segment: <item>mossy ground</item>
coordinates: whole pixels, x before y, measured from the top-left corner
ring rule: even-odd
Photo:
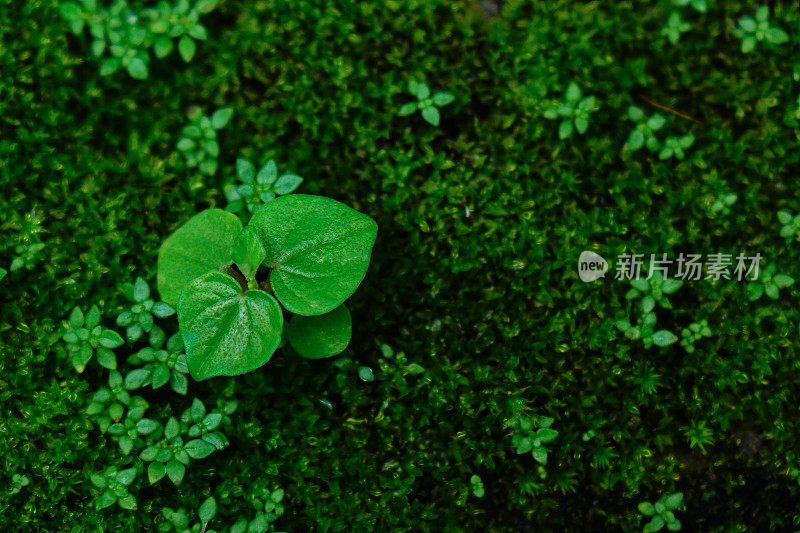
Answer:
[[[286,531],[635,531],[643,524],[635,506],[666,492],[683,491],[686,504],[679,516],[686,531],[789,531],[800,512],[798,482],[786,474],[799,460],[798,290],[782,289],[779,300],[748,301],[744,284],[734,281],[687,283],[673,298],[674,309],[658,315],[672,331],[707,317],[715,334],[689,355],[679,346],[645,349],[615,329],[617,319],[638,317],[621,280],[581,284],[575,266],[580,251],[659,253],[756,252],[798,278],[798,245],[779,236],[778,209],[800,210],[795,184],[798,166],[797,85],[792,75],[800,70],[800,13],[796,2],[774,2],[772,20],[788,31],[792,41],[743,54],[732,27],[756,8],[747,2],[716,2],[706,14],[681,9],[692,28],[674,47],[660,33],[674,7],[671,2],[410,2],[225,1],[205,19],[211,35],[188,66],[176,57],[151,62],[150,80],[136,82],[123,73],[101,78],[86,41],[72,36],[50,1],[0,5],[0,257],[10,264],[24,215],[34,210],[42,217],[46,249],[33,269],[13,272],[0,284],[0,471],[4,480],[23,472],[32,482],[16,494],[0,483],[0,522],[4,531],[151,531],[163,506],[194,508],[212,492],[218,499],[221,519],[238,517],[243,492],[254,478],[266,478],[286,489],[286,513],[277,526]],[[54,335],[73,306],[101,305],[108,320],[125,304],[118,286],[141,275],[153,282],[156,252],[163,238],[200,209],[226,203],[221,192],[239,154],[261,162],[267,157],[307,178],[301,192],[331,196],[375,218],[381,228],[368,277],[351,300],[355,335],[346,356],[375,371],[374,382],[337,370],[335,360],[305,361],[278,354],[266,367],[243,377],[189,384],[199,397],[234,396],[240,403],[229,449],[193,465],[180,489],[138,481],[138,511],[92,510],[88,475],[120,457],[81,414],[88,397],[106,378],[96,367],[79,376],[60,354]],[[234,106],[233,123],[221,132],[220,172],[196,188],[174,148],[189,106]],[[634,125],[625,116],[630,104],[669,118],[661,137],[693,134],[696,139],[684,160],[659,160],[645,150],[623,157],[620,151]],[[550,448],[544,478],[530,454],[516,455],[503,422],[522,406],[554,418],[559,435]],[[601,103],[584,135],[558,140],[558,124],[541,113],[573,80]],[[456,95],[436,129],[416,115],[397,117],[410,78]],[[384,343],[426,369],[410,376],[380,352]],[[710,203],[728,191],[739,197],[729,214],[710,215]],[[712,441],[702,448],[691,446],[686,430],[708,427]],[[470,493],[470,476],[480,474],[486,490],[482,499]],[[652,106],[651,101],[676,110],[692,121]]]

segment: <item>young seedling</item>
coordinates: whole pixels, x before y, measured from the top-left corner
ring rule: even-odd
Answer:
[[[13,229],[16,230],[16,244],[12,247],[14,256],[9,266],[9,271],[14,272],[23,269],[29,270],[35,267],[39,261],[41,253],[45,247],[45,243],[41,242],[40,234],[44,231],[42,227],[42,219],[36,210],[26,213],[20,224],[18,223],[13,224]]]
[[[145,9],[139,14],[124,0],[117,0],[108,8],[101,7],[97,0],[81,0],[77,2],[64,2],[59,5],[60,14],[68,24],[71,32],[80,37],[87,27],[92,38],[91,55],[100,61],[100,76],[107,76],[123,69],[134,79],[143,80],[149,77],[150,48],[159,59],[170,54],[174,48],[173,39],[178,38],[178,50],[184,61],[189,62],[195,54],[196,46],[195,40],[207,40],[207,30],[199,22],[199,17],[213,10],[217,0],[200,0],[193,5],[187,0],[178,0],[175,5],[162,0],[155,8]]]
[[[277,198],[258,209],[245,229],[235,215],[218,209],[207,210],[195,216],[166,240],[159,251],[158,272],[159,292],[166,302],[177,306],[180,331],[184,341],[189,372],[197,380],[219,375],[239,375],[264,365],[280,345],[284,334],[284,314],[295,314],[285,332],[290,343],[301,356],[309,358],[329,357],[340,353],[349,341],[351,326],[349,311],[342,305],[364,279],[378,228],[372,219],[336,201],[318,196],[291,195]]]
[[[237,175],[241,183],[237,185],[229,184],[225,186],[225,194],[229,203],[226,209],[235,213],[244,208],[251,214],[260,206],[275,199],[276,197],[292,193],[302,184],[303,178],[295,174],[287,173],[279,175],[274,161],[270,160],[256,173],[253,163],[243,158],[239,158],[236,163]]]
[[[709,206],[709,216],[712,218],[719,216],[726,216],[730,214],[731,208],[738,200],[738,195],[734,193],[724,193],[716,198]]]
[[[677,45],[680,39],[682,34],[691,30],[692,26],[682,18],[681,14],[677,11],[673,11],[670,15],[666,24],[662,29],[661,32],[669,41],[673,45]]]
[[[559,138],[563,140],[570,137],[575,130],[579,134],[585,133],[588,128],[590,113],[596,111],[598,107],[597,99],[593,96],[582,97],[582,92],[578,85],[573,81],[566,89],[563,102],[555,104],[544,111],[544,117],[548,119],[557,119],[561,120],[559,127]]]
[[[685,349],[687,353],[693,353],[695,350],[694,343],[704,337],[711,337],[713,332],[709,327],[706,319],[702,320],[691,324],[682,330],[680,344]]]
[[[679,7],[683,7],[690,6],[698,12],[701,13],[705,13],[708,9],[708,5],[706,0],[673,0],[673,4]]]
[[[109,376],[108,387],[99,389],[92,397],[86,411],[87,415],[99,426],[101,433],[106,433],[111,425],[121,421],[125,415],[127,409],[144,411],[148,406],[147,402],[142,398],[138,396],[131,397],[123,384],[123,379],[120,373],[116,371],[111,371]]]
[[[627,140],[623,148],[623,152],[634,152],[645,146],[651,153],[655,153],[660,148],[661,144],[655,135],[655,132],[661,130],[667,122],[660,114],[655,114],[649,117],[643,112],[641,108],[634,106],[630,106],[628,110],[628,116],[636,125],[629,135]]]
[[[101,314],[98,307],[94,304],[85,316],[79,307],[74,308],[65,324],[65,331],[61,337],[67,345],[67,350],[71,361],[77,372],[82,373],[92,356],[96,354],[98,363],[106,369],[116,369],[116,358],[112,350],[124,344],[122,337],[114,331],[100,326]]]
[[[124,287],[124,291],[127,298],[133,305],[118,315],[116,321],[117,325],[126,328],[126,335],[129,342],[134,342],[140,339],[145,332],[150,333],[154,328],[154,317],[163,318],[176,314],[174,308],[165,302],[156,302],[150,298],[150,289],[147,283],[139,276],[133,284],[128,283]]]
[[[794,283],[794,279],[790,276],[785,274],[776,273],[777,269],[774,264],[769,264],[758,273],[757,278],[749,282],[746,288],[747,296],[750,301],[757,301],[764,293],[771,299],[776,300],[779,296],[779,289],[785,288],[790,286]]]
[[[506,425],[513,430],[512,439],[512,444],[515,448],[516,454],[524,454],[530,452],[534,459],[543,466],[547,464],[548,451],[545,445],[553,441],[558,436],[559,432],[551,428],[554,421],[552,417],[538,416],[523,416],[512,418]]]
[[[272,490],[262,487],[257,487],[248,495],[248,499],[257,513],[251,521],[244,518],[237,521],[230,529],[230,533],[265,533],[271,530],[275,521],[277,521],[284,513],[284,507],[282,503],[284,497],[284,493],[283,489],[279,488]]]
[[[192,405],[181,415],[180,420],[171,417],[164,426],[163,434],[159,434],[159,439],[151,443],[140,452],[139,457],[144,463],[149,463],[147,468],[148,478],[151,484],[156,483],[166,476],[176,485],[180,484],[185,475],[186,466],[190,464],[192,459],[203,459],[216,451],[224,449],[229,443],[225,435],[216,429],[227,419],[225,412],[216,410],[207,412],[204,404],[198,399],[194,399]]]
[[[688,134],[681,137],[669,137],[665,140],[664,144],[659,153],[659,159],[666,160],[674,157],[679,160],[683,160],[685,157],[685,151],[693,145],[695,139],[692,134]]]
[[[178,151],[183,154],[185,162],[188,168],[198,168],[201,174],[212,177],[216,172],[218,167],[219,145],[217,139],[217,132],[228,125],[233,115],[233,109],[229,107],[220,108],[209,116],[204,115],[200,107],[191,107],[187,115],[190,122],[183,129],[177,145]],[[191,185],[195,187],[202,185],[202,181],[197,181]]]
[[[661,271],[655,271],[649,279],[639,278],[630,280],[631,288],[624,297],[629,301],[640,297],[642,310],[645,314],[651,312],[657,305],[666,309],[671,309],[672,305],[666,296],[675,292],[683,285],[683,280],[672,278],[664,279]]]
[[[654,503],[645,501],[638,505],[638,509],[645,517],[649,517],[650,519],[643,529],[643,533],[653,533],[661,530],[665,525],[669,531],[679,531],[681,528],[681,522],[675,517],[674,512],[681,508],[683,504],[683,493],[664,494]]]
[[[125,376],[124,383],[126,390],[134,390],[150,385],[153,389],[157,389],[169,382],[175,392],[182,395],[186,395],[188,388],[188,381],[186,377],[188,371],[182,338],[179,332],[167,339],[166,348],[162,348],[163,338],[157,343],[151,342],[151,346],[143,348],[128,358],[127,362],[132,365],[141,367],[131,371]]]
[[[91,482],[98,490],[98,494],[95,499],[95,509],[100,510],[106,508],[117,502],[121,509],[132,510],[137,508],[136,498],[128,491],[129,485],[133,482],[137,474],[136,468],[130,468],[122,470],[118,470],[114,467],[110,467],[101,472],[90,475]]]
[[[473,474],[470,479],[471,490],[473,495],[478,498],[482,498],[485,494],[485,490],[480,476],[476,474]]]
[[[771,24],[769,20],[770,16],[769,6],[763,5],[758,7],[753,16],[744,16],[740,18],[734,31],[734,35],[741,40],[741,50],[744,54],[754,51],[758,42],[765,42],[772,45],[780,45],[789,41],[789,36],[784,30],[777,26]]]
[[[417,98],[417,102],[409,102],[400,107],[398,111],[398,116],[407,116],[419,110],[424,120],[434,126],[438,126],[440,122],[440,113],[439,108],[447,105],[454,101],[455,97],[450,93],[445,91],[438,91],[431,96],[431,92],[429,86],[423,82],[410,81],[408,84],[408,92]]]
[[[657,321],[655,313],[651,312],[645,314],[639,326],[635,326],[626,320],[620,320],[615,325],[624,333],[626,337],[632,340],[642,339],[645,348],[649,348],[653,345],[664,347],[671,345],[678,340],[677,336],[671,332],[665,329],[656,331],[655,328]]]
[[[779,233],[781,237],[789,239],[800,239],[800,214],[793,215],[788,211],[782,210],[777,213],[778,219],[782,226]]]

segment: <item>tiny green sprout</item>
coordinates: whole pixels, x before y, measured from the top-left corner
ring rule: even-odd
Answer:
[[[756,274],[756,278],[752,280],[748,283],[746,288],[747,296],[750,301],[757,301],[764,293],[771,299],[776,300],[779,296],[779,289],[785,288],[790,286],[794,283],[794,279],[790,276],[785,274],[776,273],[777,267],[773,264],[769,264]]]
[[[126,414],[126,409],[144,411],[148,406],[147,402],[142,398],[138,396],[131,397],[129,393],[124,386],[122,375],[116,371],[111,371],[109,377],[107,388],[102,388],[94,393],[86,410],[87,415],[98,425],[101,433],[106,433],[112,424],[120,422]]]
[[[9,271],[14,272],[23,269],[29,270],[35,267],[41,257],[41,253],[45,247],[45,243],[41,242],[40,234],[44,231],[42,227],[42,219],[36,210],[26,213],[23,219],[12,224],[12,228],[16,229],[15,243],[12,248],[14,255],[8,269]]]
[[[669,41],[673,45],[677,45],[680,39],[682,34],[692,30],[692,25],[684,20],[679,11],[673,11],[670,15],[665,26],[662,28],[661,32]]]
[[[147,283],[139,276],[133,284],[124,284],[126,298],[132,302],[132,306],[118,315],[116,321],[117,325],[126,328],[126,335],[129,342],[134,342],[140,339],[145,332],[150,333],[154,328],[154,317],[163,318],[175,315],[175,308],[164,302],[157,302],[150,298],[150,289]]]
[[[623,148],[623,152],[635,152],[645,146],[652,153],[657,152],[662,145],[655,135],[655,132],[661,130],[666,123],[664,117],[658,114],[654,114],[649,117],[644,113],[642,109],[636,106],[630,106],[628,110],[628,118],[632,120],[636,125],[630,133],[626,142]]]
[[[1,267],[0,268],[0,281],[2,281],[6,276],[8,272],[7,270]]]
[[[666,160],[674,157],[679,160],[683,160],[685,157],[685,151],[693,145],[695,138],[691,133],[680,137],[668,137],[664,142],[664,144],[658,155],[659,159]]]
[[[160,430],[161,426],[157,421],[144,417],[145,406],[138,406],[128,410],[124,419],[113,423],[108,427],[107,431],[117,442],[121,450],[124,455],[129,455],[134,448],[139,449],[145,446],[146,442],[140,437],[146,437]]]
[[[127,490],[136,477],[138,471],[134,468],[130,468],[122,470],[118,470],[112,466],[103,471],[91,475],[90,479],[92,483],[97,490],[97,495],[94,502],[97,510],[104,509],[116,503],[123,509],[130,510],[135,510],[137,507],[136,498]]]
[[[681,336],[680,345],[685,349],[687,353],[693,353],[695,350],[694,343],[704,337],[712,337],[712,331],[708,325],[707,319],[702,319],[704,320],[692,323],[681,331]]]
[[[230,529],[230,533],[265,533],[273,528],[273,523],[279,519],[285,512],[282,502],[284,497],[284,490],[280,488],[271,489],[261,486],[252,489],[247,495],[247,498],[255,510],[255,516],[251,521],[244,518],[237,521]]]
[[[233,115],[233,109],[229,107],[218,108],[213,114],[208,116],[204,115],[201,109],[197,106],[190,108],[188,114],[189,122],[183,129],[177,144],[177,150],[181,153],[188,168],[198,168],[201,174],[207,176],[213,176],[218,169],[219,145],[217,139],[217,132],[228,125]],[[202,181],[195,181],[190,187],[195,188],[202,186]]]
[[[656,271],[648,279],[638,278],[630,280],[631,288],[626,294],[625,299],[630,300],[641,298],[641,305],[643,313],[650,313],[657,305],[666,309],[671,309],[672,305],[666,296],[675,292],[683,285],[683,281],[675,278],[669,278],[665,279],[660,271]]]
[[[758,42],[765,42],[772,45],[780,45],[789,41],[789,36],[784,30],[777,26],[771,24],[769,20],[770,16],[769,6],[763,5],[756,9],[754,16],[744,16],[740,18],[734,31],[734,35],[741,40],[741,51],[744,53],[750,53],[755,49]]]
[[[106,369],[116,369],[116,358],[112,350],[124,344],[122,337],[114,331],[100,326],[101,314],[97,306],[93,305],[85,315],[79,307],[74,308],[65,324],[65,331],[61,337],[67,345],[67,351],[73,365],[77,372],[82,373],[92,356],[96,354],[98,363]]]
[[[295,191],[303,182],[303,178],[293,173],[278,174],[275,162],[271,159],[256,172],[253,163],[246,159],[240,157],[236,162],[237,175],[241,183],[236,185],[232,184],[227,184],[224,189],[226,197],[229,203],[226,209],[232,212],[238,212],[244,208],[251,214],[261,205],[273,200],[278,196],[289,194]]]
[[[147,9],[144,13],[149,22],[149,29],[153,36],[153,50],[156,57],[160,59],[169,55],[174,48],[173,39],[178,38],[178,52],[182,59],[187,63],[191,61],[196,51],[196,41],[205,41],[209,37],[206,29],[199,21],[200,16],[211,12],[216,6],[217,0],[201,0],[192,5],[188,0],[179,0],[175,5],[162,1],[155,8]]]
[[[708,8],[708,4],[706,0],[673,0],[673,4],[679,7],[683,7],[690,6],[699,13],[703,13],[707,12]]]
[[[793,215],[788,211],[782,210],[777,213],[778,219],[782,226],[779,233],[781,237],[788,239],[794,238],[795,240],[800,239],[800,214]]]
[[[163,433],[158,434],[159,440],[151,443],[140,452],[139,458],[148,464],[147,473],[151,484],[156,483],[166,476],[176,485],[180,484],[184,477],[187,465],[194,459],[203,459],[216,451],[224,449],[229,443],[225,435],[217,428],[227,420],[226,413],[219,410],[207,412],[204,404],[198,399],[194,399],[191,405],[178,419],[171,417],[164,426]]]
[[[408,116],[419,110],[424,120],[434,126],[438,126],[440,122],[440,113],[439,108],[446,106],[456,99],[451,93],[444,91],[438,91],[431,96],[430,86],[423,82],[418,82],[411,80],[408,84],[408,92],[417,98],[417,102],[409,102],[400,107],[398,111],[398,116]]]
[[[669,346],[678,340],[677,336],[671,332],[665,329],[656,331],[655,327],[657,320],[655,313],[649,312],[643,316],[641,323],[637,326],[632,325],[629,321],[621,320],[616,323],[617,328],[621,330],[628,339],[635,340],[642,339],[645,348],[649,348],[654,345],[661,347]]]
[[[731,208],[738,200],[738,195],[734,193],[724,193],[720,195],[711,202],[709,206],[709,217],[713,218],[719,216],[726,216],[730,214]]]
[[[478,498],[482,498],[485,494],[485,490],[480,476],[476,474],[473,474],[470,479],[471,490],[473,495]]]
[[[173,39],[178,38],[178,50],[184,61],[189,62],[195,54],[197,41],[207,40],[207,30],[199,21],[199,17],[213,10],[217,0],[200,0],[193,5],[187,0],[178,0],[175,5],[162,1],[155,7],[136,12],[125,0],[117,0],[107,8],[100,6],[97,0],[80,0],[80,2],[65,1],[59,5],[59,12],[69,26],[71,32],[80,37],[87,27],[92,38],[91,53],[94,58],[100,61],[99,72],[101,76],[108,76],[123,69],[134,79],[143,80],[149,77],[150,48],[158,59],[168,56],[174,48]]]
[[[21,491],[23,487],[30,485],[30,478],[22,474],[14,473],[11,480],[10,491],[11,495],[17,494]]]
[[[546,445],[554,440],[558,436],[559,432],[551,428],[554,421],[551,417],[520,414],[507,422],[505,426],[513,430],[512,439],[512,443],[517,454],[524,454],[530,452],[534,459],[542,465],[546,465],[548,456],[548,450]]]
[[[653,533],[661,530],[665,525],[669,531],[679,531],[681,528],[681,523],[675,516],[674,512],[680,509],[683,505],[683,493],[663,494],[655,503],[644,501],[638,505],[638,509],[645,517],[649,517],[650,519],[643,529],[643,533]]]
[[[576,130],[578,134],[582,134],[587,131],[589,123],[589,115],[599,108],[597,100],[594,96],[583,97],[581,89],[575,82],[571,82],[564,93],[564,101],[554,104],[544,111],[544,117],[548,119],[560,119],[559,132],[559,138],[563,140],[570,137]]]
[[[157,389],[169,382],[172,389],[177,393],[183,395],[187,395],[188,385],[186,374],[188,374],[188,368],[184,351],[184,345],[180,333],[176,333],[167,340],[165,349],[163,346],[163,337],[157,342],[153,342],[151,337],[151,345],[140,350],[128,358],[127,362],[132,365],[141,367],[131,371],[124,377],[125,390],[134,390],[150,385],[153,389]]]
[[[685,428],[683,428],[684,434],[688,441],[691,448],[697,448],[704,453],[707,446],[709,446],[714,443],[713,433],[711,429],[707,427],[706,422],[703,420]]]
[[[362,366],[358,368],[358,375],[361,380],[365,382],[370,382],[374,380],[374,374],[371,368],[366,366]]]

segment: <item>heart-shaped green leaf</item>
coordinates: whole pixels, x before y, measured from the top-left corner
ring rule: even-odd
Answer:
[[[265,264],[274,269],[270,275],[270,284],[275,295],[285,308],[293,313],[308,316],[321,315],[333,310],[351,296],[365,276],[377,233],[377,225],[371,218],[337,201],[323,197],[307,195],[282,196],[258,209],[250,223],[257,231],[266,251]]]
[[[345,306],[341,305],[334,310],[323,315],[309,317],[301,316],[294,317],[287,325],[287,331],[290,344],[303,358],[316,359],[330,357],[341,353],[348,345],[352,331],[352,321],[350,313]]]
[[[176,308],[183,289],[187,283],[208,272],[214,271],[218,272],[231,264],[233,241],[242,229],[241,221],[234,214],[218,209],[210,209],[197,214],[165,240],[159,251],[158,260],[158,288],[162,300]]]
[[[249,290],[243,294],[239,285],[231,276],[218,272],[209,272],[187,284],[181,296],[178,307],[178,316],[180,329],[185,345],[187,362],[190,374],[197,380],[219,375],[232,376],[245,373],[264,365],[270,358],[279,345],[283,323],[283,316],[279,303],[270,295],[257,289]]]

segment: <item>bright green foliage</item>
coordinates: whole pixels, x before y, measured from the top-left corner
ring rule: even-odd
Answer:
[[[7,270],[1,267],[0,268],[0,281],[2,281],[6,276],[8,272]]]
[[[709,217],[726,216],[731,213],[731,207],[738,201],[738,194],[727,192],[729,193],[724,193],[718,196],[710,203],[709,210]]]
[[[781,237],[784,237],[790,239],[794,238],[796,240],[800,239],[800,214],[792,215],[790,211],[782,210],[777,213],[778,220],[782,226],[779,233]]]
[[[163,428],[139,454],[139,458],[147,464],[148,481],[153,484],[167,476],[174,485],[179,485],[184,478],[187,466],[194,460],[204,459],[216,451],[226,448],[229,444],[228,439],[218,428],[226,422],[226,414],[230,414],[236,409],[235,404],[229,404],[221,410],[207,411],[203,402],[195,398],[190,407],[182,413],[180,419],[169,417]]]
[[[112,371],[109,376],[108,386],[100,389],[94,393],[86,409],[87,414],[93,422],[97,424],[102,434],[106,433],[112,424],[120,422],[125,417],[127,410],[135,410],[143,412],[148,407],[148,403],[142,398],[138,396],[131,397],[124,385],[122,375],[117,371]]]
[[[11,479],[10,490],[11,494],[18,494],[22,489],[30,484],[30,478],[22,474],[13,474]]]
[[[79,373],[83,372],[87,364],[91,359],[96,353],[98,363],[105,368],[116,369],[116,358],[112,350],[122,345],[124,341],[120,335],[112,330],[104,328],[101,324],[101,314],[98,307],[94,304],[85,315],[79,307],[75,307],[70,314],[68,319],[65,323],[65,329],[62,338],[67,345],[67,352],[74,367]]]
[[[146,406],[140,406],[129,408],[126,413],[125,417],[111,424],[106,431],[118,444],[121,450],[124,455],[129,455],[132,450],[141,448],[146,444],[145,437],[149,436],[155,432],[160,430],[161,426],[157,421],[144,417]]]
[[[69,26],[71,32],[80,37],[87,28],[92,38],[91,55],[100,62],[100,76],[108,76],[121,69],[125,69],[132,78],[143,80],[149,77],[150,48],[159,60],[169,55],[174,48],[173,39],[179,39],[178,47],[181,57],[188,63],[195,54],[196,45],[194,40],[205,41],[208,36],[206,28],[199,22],[200,16],[214,10],[217,0],[199,0],[193,5],[187,0],[178,0],[175,4],[162,0],[154,7],[137,12],[126,0],[116,0],[107,8],[101,5],[102,0],[80,0],[76,2],[64,2],[59,5],[61,15]]]
[[[690,426],[683,428],[684,435],[689,444],[690,448],[694,449],[695,448],[699,449],[702,453],[706,453],[706,448],[710,446],[714,443],[713,432],[707,425],[706,420],[700,420],[702,421],[692,423]]]
[[[280,488],[271,489],[261,486],[253,489],[251,493],[247,496],[248,501],[254,509],[256,514],[254,518],[250,520],[243,518],[239,520],[231,526],[230,533],[265,533],[269,531],[274,531],[274,522],[278,520],[284,513],[284,507],[282,503],[284,496],[284,490]]]
[[[157,389],[169,382],[173,391],[181,395],[186,395],[188,388],[188,380],[186,376],[188,369],[181,333],[175,333],[166,342],[166,348],[163,347],[163,337],[155,342],[151,341],[151,345],[140,350],[127,358],[127,363],[138,368],[132,370],[125,375],[124,384],[126,390],[135,390],[150,385],[153,389]]]
[[[417,102],[409,102],[401,106],[397,113],[400,116],[408,116],[419,110],[424,120],[434,126],[438,126],[441,118],[439,108],[447,105],[455,100],[454,94],[444,91],[438,91],[431,95],[431,91],[429,85],[423,82],[412,81],[408,83],[407,88],[408,92],[417,98]]]
[[[756,10],[754,16],[742,16],[738,21],[733,34],[741,40],[741,51],[744,53],[749,53],[756,49],[757,42],[764,42],[774,45],[786,44],[789,40],[789,35],[780,27],[770,22],[770,8],[766,5],[761,5]]]
[[[117,325],[126,328],[126,335],[129,342],[134,342],[140,339],[144,333],[152,333],[154,326],[154,317],[165,318],[175,314],[175,309],[165,302],[157,302],[152,299],[149,286],[143,278],[137,277],[133,284],[124,284],[124,294],[133,305],[118,315],[116,321]]]
[[[547,464],[548,450],[546,445],[554,441],[560,433],[551,427],[554,421],[552,417],[520,415],[509,420],[506,425],[513,431],[512,438],[512,443],[517,454],[523,454],[530,453],[536,461],[542,465]]]
[[[238,234],[234,242],[232,256],[233,261],[244,276],[250,289],[257,288],[256,275],[258,269],[266,257],[266,252],[263,245],[259,239],[257,232],[253,226],[247,226]]]
[[[16,217],[11,221],[10,228],[14,235],[12,250],[13,250],[13,257],[9,266],[9,271],[14,272],[23,269],[29,270],[35,267],[43,257],[41,253],[45,247],[45,243],[41,242],[41,234],[44,230],[42,226],[42,219],[38,212],[35,210],[25,214],[21,221]]]
[[[215,210],[201,212],[167,239],[159,253],[159,287],[168,302],[179,292],[178,314],[190,373],[198,380],[219,375],[239,375],[266,364],[280,343],[283,331],[282,306],[290,312],[305,316],[323,315],[340,306],[355,290],[365,276],[378,227],[370,218],[334,200],[309,195],[294,195],[279,198],[261,207],[244,231],[234,215]],[[334,355],[342,351],[350,337],[349,313],[345,310],[317,323],[321,329],[318,338],[294,339],[300,348],[314,358]],[[255,277],[261,264],[271,269],[266,280],[260,283]],[[229,267],[233,260],[245,278],[238,281]],[[312,323],[300,321],[300,325],[306,329]]]
[[[316,359],[329,357],[340,354],[348,346],[352,332],[352,321],[350,313],[345,305],[341,305],[334,310],[322,315],[308,317],[299,315],[293,318],[287,325],[287,333],[290,344],[303,358]]]
[[[559,138],[563,140],[572,136],[575,130],[579,134],[583,134],[587,131],[589,123],[589,115],[597,110],[599,107],[597,100],[594,96],[590,96],[584,97],[580,88],[577,83],[571,82],[566,90],[562,101],[554,103],[544,111],[544,117],[548,119],[557,119],[561,121],[559,125]]]
[[[771,263],[762,268],[755,279],[749,281],[746,288],[747,296],[750,301],[755,301],[761,298],[762,294],[766,294],[768,298],[775,300],[779,298],[779,289],[785,288],[791,286],[794,282],[794,278],[786,274],[781,273],[777,273],[777,268],[775,264]]]
[[[705,13],[708,9],[708,4],[706,0],[673,0],[673,4],[677,6],[682,7],[691,6],[695,10],[700,13]]]
[[[220,375],[233,376],[245,373],[264,365],[270,358],[280,343],[283,321],[281,307],[272,295],[258,289],[250,289],[242,294],[242,288],[232,276],[218,272],[209,272],[187,284],[183,291],[178,307],[178,318],[186,349],[186,358],[190,374],[198,380]]]
[[[639,278],[630,280],[631,287],[624,297],[628,300],[641,298],[641,306],[643,313],[650,313],[657,305],[666,309],[671,309],[672,305],[667,296],[677,291],[683,284],[683,280],[675,278],[664,278],[661,271],[657,271],[647,278]]]
[[[190,169],[197,168],[200,174],[191,182],[190,187],[194,189],[203,186],[203,176],[212,176],[216,174],[218,166],[218,158],[220,154],[217,132],[228,125],[233,115],[233,109],[229,107],[221,107],[212,114],[206,117],[201,108],[194,106],[189,109],[187,116],[190,122],[182,129],[176,148],[183,156],[186,166]]]
[[[681,336],[680,345],[685,349],[687,353],[693,353],[695,350],[694,343],[704,337],[711,337],[713,333],[708,324],[707,318],[700,321],[692,323],[681,331]]]
[[[209,209],[195,215],[165,240],[158,252],[158,288],[161,298],[170,305],[177,306],[182,290],[187,283],[206,273],[221,271],[232,263],[234,240],[242,229],[241,221],[234,215],[219,209]]]
[[[655,503],[644,501],[638,505],[639,512],[650,519],[643,529],[643,533],[653,533],[661,530],[666,525],[668,531],[679,531],[681,528],[681,522],[675,517],[674,512],[680,509],[683,505],[683,493],[663,494]]]
[[[369,263],[371,251],[377,235],[377,225],[372,219],[339,202],[323,197],[304,195],[293,195],[279,198],[258,210],[249,223],[257,230],[267,253],[265,264],[272,269],[269,280],[273,292],[282,305],[292,313],[308,316],[324,314],[336,308],[352,295],[365,276]]]
[[[657,152],[662,145],[653,132],[661,130],[666,123],[664,117],[656,113],[648,117],[640,107],[634,106],[628,107],[628,118],[637,124],[635,128],[631,131],[623,148],[623,152],[635,152],[645,146],[652,153]]]
[[[480,476],[476,474],[473,474],[470,479],[470,483],[471,489],[473,495],[478,498],[482,498],[485,494],[485,490]]]
[[[119,470],[113,467],[109,467],[103,471],[91,475],[91,481],[97,491],[97,495],[94,502],[96,509],[101,510],[117,503],[121,509],[132,510],[137,509],[137,503],[135,497],[127,490],[136,477],[137,473],[136,468],[130,468]]]
[[[674,157],[679,160],[683,160],[685,157],[685,151],[693,145],[695,138],[691,133],[680,137],[673,137],[671,136],[666,139],[663,146],[659,152],[658,157],[662,160],[666,160]]]
[[[680,39],[682,34],[692,30],[692,25],[684,20],[679,11],[673,11],[669,16],[666,25],[662,28],[661,32],[669,41],[673,45],[677,45]]]
[[[626,320],[617,321],[616,325],[618,329],[624,333],[626,337],[632,340],[642,339],[645,348],[649,348],[653,345],[660,347],[666,347],[678,340],[677,336],[668,330],[664,329],[656,331],[655,328],[657,321],[655,313],[651,312],[646,312],[637,326]]]
[[[261,205],[274,199],[278,196],[293,193],[302,183],[304,178],[292,173],[278,174],[276,165],[273,160],[269,160],[256,172],[253,163],[246,159],[240,157],[236,162],[236,171],[241,184],[227,184],[224,189],[228,204],[226,209],[232,212],[238,212],[245,208],[251,215]]]

